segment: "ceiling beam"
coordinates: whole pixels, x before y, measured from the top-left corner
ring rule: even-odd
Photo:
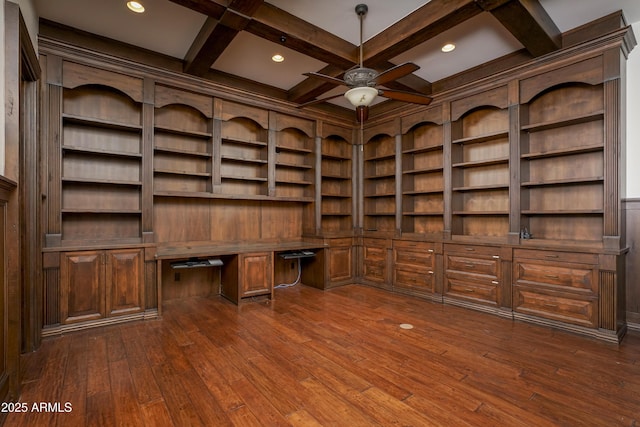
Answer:
[[[211,7],[215,2],[199,0],[199,9],[204,9],[207,5],[212,11],[214,16],[209,15],[202,28],[190,47],[185,57],[184,72],[202,77],[226,49],[240,31],[244,30],[250,20],[250,15],[256,12],[265,0],[233,0],[221,15],[219,7]]]
[[[291,49],[328,64],[333,64],[341,67],[348,68],[357,62],[357,47],[337,36],[268,3],[263,3],[253,16],[250,22],[245,29],[247,32]]]
[[[474,0],[431,0],[431,1],[405,17],[374,37],[364,43],[364,63],[373,68],[382,62],[389,60],[410,49],[475,16],[482,12],[481,8],[477,6]]]
[[[169,0],[172,2],[215,19],[219,19],[226,10],[227,6],[212,0]]]
[[[537,57],[549,53],[561,48],[562,42],[562,34],[538,0],[475,0],[482,9],[491,13],[525,48],[532,56]]]

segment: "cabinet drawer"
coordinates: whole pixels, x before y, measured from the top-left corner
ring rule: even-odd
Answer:
[[[418,269],[431,269],[433,265],[433,257],[432,253],[403,250],[396,249],[394,252],[394,260],[396,265],[400,265],[414,267]]]
[[[496,247],[488,246],[463,245],[457,244],[445,244],[444,247],[445,253],[451,253],[475,255],[481,255],[491,257],[496,259],[500,259],[501,249]]]
[[[498,300],[498,281],[486,276],[452,272],[448,272],[445,278],[445,285],[444,294],[450,297],[456,297],[476,302],[487,303],[492,305],[496,305]]]
[[[581,264],[572,264],[564,263],[560,265],[552,263],[532,262],[525,262],[521,261],[515,263],[515,270],[514,281],[519,284],[523,285],[532,284],[544,287],[555,288],[562,288],[558,290],[580,293],[597,294],[598,289],[596,271],[593,269]]]
[[[414,270],[409,271],[401,269],[394,269],[394,286],[402,288],[427,290],[431,292],[433,289],[433,277],[434,275],[432,271],[417,272]]]
[[[486,275],[494,277],[497,277],[499,268],[498,259],[490,258],[481,258],[469,257],[458,255],[446,255],[446,269],[447,271],[451,270]]]
[[[431,253],[435,252],[436,248],[434,242],[410,241],[394,240],[393,245],[394,249],[404,249]]]
[[[386,253],[387,249],[383,247],[375,246],[363,246],[363,256],[365,261],[380,261],[384,262],[386,258]]]
[[[567,323],[593,328],[597,327],[598,311],[598,306],[597,297],[578,295],[554,291],[554,290],[523,286],[514,285],[513,306],[515,312]]]
[[[576,263],[591,264],[595,265],[599,262],[597,254],[576,253],[538,250],[526,249],[514,249],[514,258],[524,258],[549,261],[555,261]]]
[[[363,266],[363,272],[366,279],[378,282],[385,282],[385,269],[383,264],[375,262],[365,262]]]
[[[332,239],[328,239],[327,242],[330,248],[331,247],[352,247],[353,245],[353,239],[351,238],[334,238]]]

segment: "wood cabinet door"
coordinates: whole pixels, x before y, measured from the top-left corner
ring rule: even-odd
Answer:
[[[328,256],[329,260],[328,264],[329,276],[329,282],[336,282],[352,279],[352,249],[350,245],[349,247],[336,247],[327,249]]]
[[[106,252],[106,312],[108,316],[113,316],[144,311],[143,261],[144,261],[143,249],[124,249],[122,250],[112,250]]]
[[[240,276],[240,291],[241,297],[270,294],[273,288],[273,271],[272,256],[271,252],[247,254],[241,255]]]
[[[104,290],[104,260],[102,251],[65,252],[61,256],[61,320],[64,324],[99,319],[105,317]]]

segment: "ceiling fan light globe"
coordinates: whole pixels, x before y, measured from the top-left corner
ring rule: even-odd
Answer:
[[[356,107],[363,106],[369,106],[373,101],[378,94],[378,90],[372,87],[356,87],[351,89],[347,91],[344,95],[349,101],[352,105]]]

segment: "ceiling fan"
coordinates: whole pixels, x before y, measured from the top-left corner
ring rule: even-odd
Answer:
[[[368,11],[368,5],[360,4],[355,7],[355,11],[359,18],[360,26],[359,65],[350,69],[345,72],[342,80],[331,76],[315,72],[304,73],[305,76],[317,78],[336,84],[348,86],[349,90],[345,93],[311,101],[300,105],[300,108],[330,100],[344,95],[355,108],[358,122],[364,122],[368,116],[369,106],[376,96],[417,104],[427,105],[433,100],[429,96],[415,92],[411,92],[378,88],[377,87],[410,74],[419,69],[417,65],[409,62],[398,65],[379,73],[375,69],[363,67],[363,20]]]

